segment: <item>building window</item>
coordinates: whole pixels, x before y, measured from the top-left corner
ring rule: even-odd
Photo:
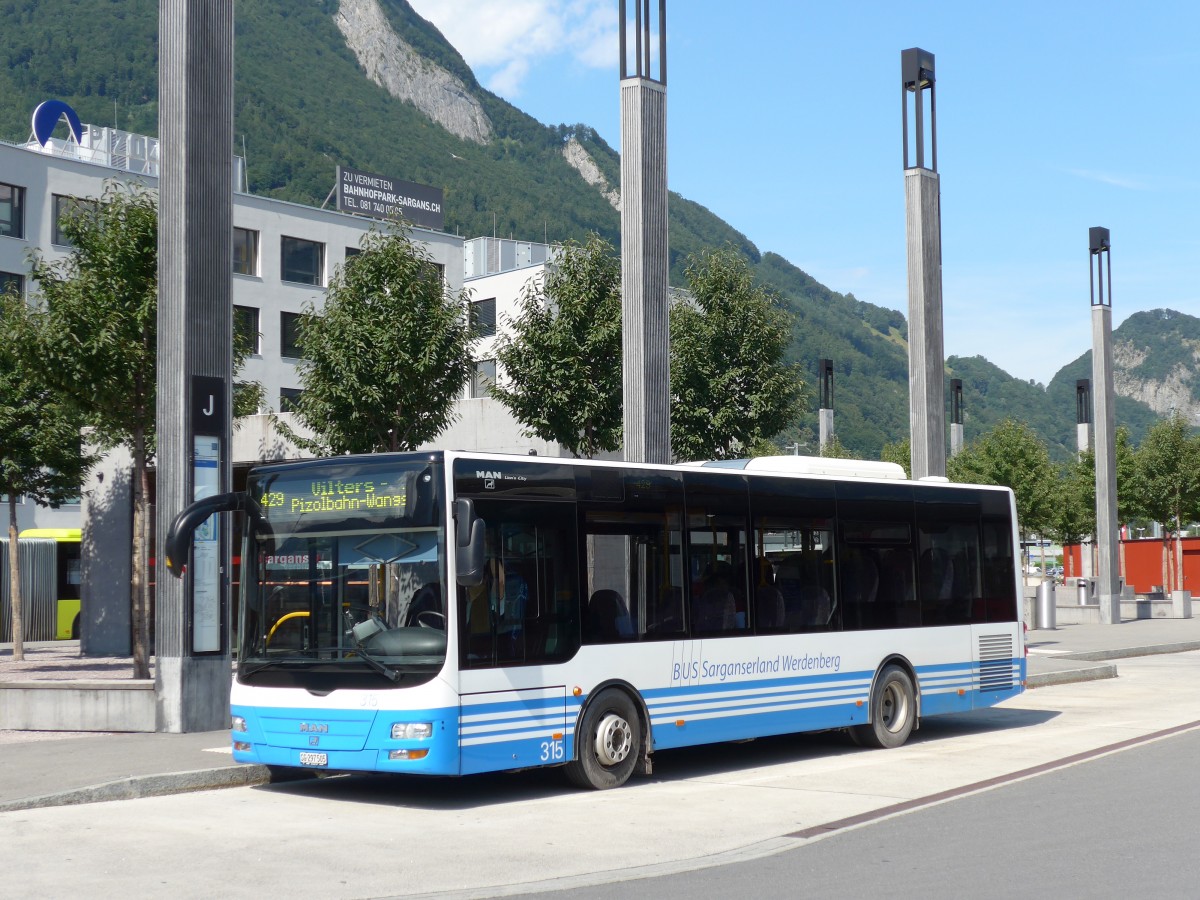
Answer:
[[[301,314],[284,312],[281,315],[281,337],[280,342],[282,357],[301,358],[302,355],[298,343],[298,333]]]
[[[236,227],[233,230],[233,272],[241,275],[257,276],[259,272],[259,232],[253,230]]]
[[[281,279],[285,281],[319,286],[323,284],[324,260],[324,243],[284,236],[281,239]]]
[[[496,360],[489,359],[476,362],[475,372],[471,382],[471,398],[483,398],[489,396],[489,388],[496,382],[497,368]]]
[[[20,296],[24,296],[24,277],[22,274],[0,271],[0,295],[4,295],[10,293],[14,293]]]
[[[258,308],[234,305],[233,309],[234,317],[233,325],[235,334],[250,355],[259,355],[261,351]]]
[[[362,249],[358,247],[353,247],[347,246],[345,249],[345,255],[346,261],[360,254]]]
[[[0,183],[0,236],[19,238],[24,238],[24,187]]]
[[[64,195],[53,195],[54,205],[54,225],[52,243],[59,246],[72,247],[72,243],[63,230],[63,226],[67,218],[76,213],[84,213],[96,210],[97,204],[95,200],[86,200]]]
[[[474,337],[479,338],[493,337],[496,333],[496,297],[471,302],[471,323],[473,327]]]
[[[280,392],[279,411],[283,413],[294,411],[300,398],[303,393],[302,389],[292,388],[282,388]]]

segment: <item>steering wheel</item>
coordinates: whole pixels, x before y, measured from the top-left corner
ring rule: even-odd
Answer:
[[[445,615],[434,610],[424,610],[417,614],[414,621],[420,627],[432,628],[440,630],[445,630]]]

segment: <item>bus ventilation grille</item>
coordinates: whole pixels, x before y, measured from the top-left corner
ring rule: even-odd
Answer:
[[[995,691],[1012,689],[1014,681],[1013,639],[1010,634],[1002,635],[981,635],[979,639],[980,691]]]

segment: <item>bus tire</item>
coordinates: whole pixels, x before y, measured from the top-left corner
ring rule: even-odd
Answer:
[[[915,691],[912,680],[902,666],[888,665],[882,671],[873,690],[870,705],[870,721],[864,725],[851,726],[851,736],[860,746],[885,749],[895,748],[904,744],[913,730],[916,722],[916,706]]]
[[[80,639],[80,619],[79,615],[76,615],[73,620],[71,630],[71,639],[76,640]]]
[[[599,790],[619,787],[629,779],[642,755],[644,735],[636,705],[625,692],[617,689],[606,689],[587,705],[577,739],[577,758],[567,763],[565,768],[568,779],[577,787]]]

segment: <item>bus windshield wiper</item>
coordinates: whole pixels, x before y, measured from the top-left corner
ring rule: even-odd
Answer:
[[[238,670],[238,674],[244,676],[248,676],[269,668],[300,662],[307,662],[308,660],[303,657],[290,656],[273,659],[269,659],[243,667],[239,666]]]
[[[350,633],[355,643],[357,655],[373,669],[383,675],[395,684],[401,680],[401,673],[374,657],[365,647],[365,642],[372,636],[381,630],[374,619],[369,619],[350,629]],[[363,627],[368,622],[376,627],[363,629]],[[360,637],[360,633],[364,634],[364,637]]]

